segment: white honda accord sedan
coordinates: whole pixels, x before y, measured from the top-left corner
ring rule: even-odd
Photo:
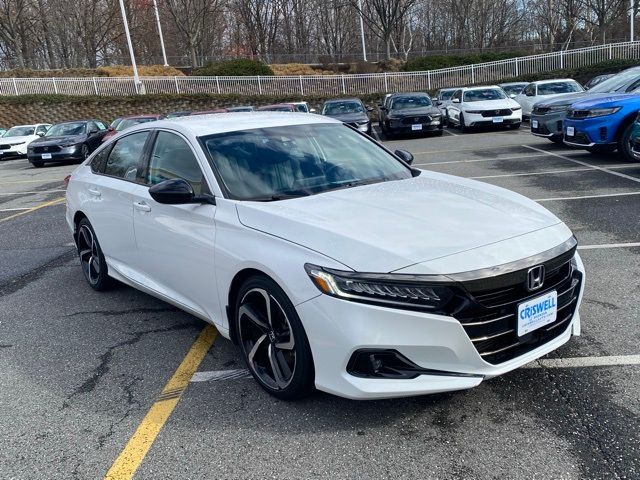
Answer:
[[[584,286],[584,271],[572,232],[555,216],[531,200],[496,186],[410,167],[412,155],[403,150],[392,153],[374,140],[331,118],[308,114],[263,112],[186,117],[138,125],[106,142],[72,173],[67,189],[67,220],[77,245],[82,269],[91,288],[103,290],[115,279],[166,301],[214,325],[222,335],[237,343],[251,373],[262,387],[279,398],[291,399],[317,389],[353,399],[385,398],[466,389],[529,362],[561,346],[580,331],[579,306]]]

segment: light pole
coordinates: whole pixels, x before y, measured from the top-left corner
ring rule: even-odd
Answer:
[[[635,15],[634,8],[634,0],[630,0],[630,41],[633,42],[634,40],[634,19]]]
[[[140,81],[138,74],[137,66],[134,53],[130,34],[128,24],[124,2],[123,0],[119,0],[124,26],[126,36],[132,64],[134,77],[134,84],[136,93],[139,93]]]
[[[156,0],[153,0],[153,4],[154,8],[158,31],[159,33],[161,48],[165,67],[169,66],[167,59],[164,42],[162,30],[157,3]]]
[[[364,24],[362,10],[362,0],[358,0],[358,6],[360,19],[361,41],[362,42],[363,58],[364,62],[367,62],[367,58],[365,41],[364,28]]]

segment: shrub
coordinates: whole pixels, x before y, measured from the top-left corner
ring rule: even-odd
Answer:
[[[408,60],[402,69],[404,71],[422,71],[459,66],[487,62],[496,61],[526,55],[524,52],[504,52],[500,53],[490,52],[474,54],[460,55],[436,55],[416,58]]]
[[[274,75],[282,76],[301,75],[330,75],[335,74],[335,71],[327,70],[320,68],[315,68],[307,64],[291,63],[289,64],[274,64],[270,65]]]
[[[274,74],[271,68],[267,65],[257,60],[245,59],[236,59],[217,62],[209,62],[204,66],[193,70],[193,75],[200,76],[270,76]]]

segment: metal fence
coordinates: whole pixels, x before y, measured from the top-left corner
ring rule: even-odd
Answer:
[[[640,42],[622,42],[476,64],[418,72],[399,72],[366,74],[299,76],[190,77],[141,77],[139,86],[135,84],[132,77],[56,78],[0,78],[0,95],[11,96],[30,94],[50,94],[115,96],[141,94],[229,94],[290,96],[295,98],[318,95],[355,95],[404,91],[425,91],[446,87],[493,83],[509,78],[561,69],[582,67],[613,59],[640,59]]]

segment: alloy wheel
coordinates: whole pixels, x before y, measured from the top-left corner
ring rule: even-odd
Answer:
[[[81,265],[86,278],[92,285],[96,285],[100,278],[100,272],[101,268],[100,263],[98,246],[93,233],[87,225],[81,225],[81,226],[78,232],[78,249]]]
[[[85,144],[83,144],[81,148],[81,155],[83,159],[86,159],[89,155],[89,149],[87,145]]]
[[[239,338],[247,360],[248,365],[258,379],[268,388],[275,391],[285,389],[292,381],[296,367],[296,351],[294,337],[291,324],[283,308],[267,290],[260,288],[255,288],[248,291],[241,300],[238,313]]]

